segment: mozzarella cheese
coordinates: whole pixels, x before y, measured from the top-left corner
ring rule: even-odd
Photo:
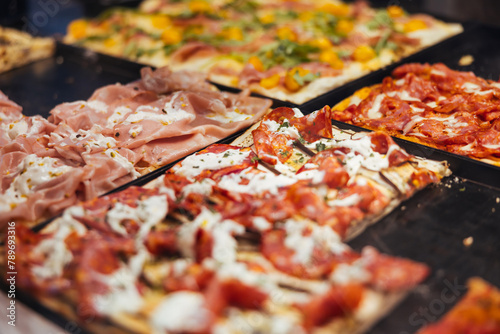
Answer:
[[[195,252],[196,234],[199,229],[203,229],[211,233],[213,238],[212,254],[212,258],[221,263],[232,262],[236,261],[236,251],[237,243],[233,236],[244,233],[246,229],[241,225],[229,220],[222,220],[221,214],[217,212],[212,212],[204,207],[200,214],[191,222],[182,225],[178,233],[177,243],[182,255],[190,259],[195,259]]]
[[[276,195],[280,188],[291,185],[297,182],[294,178],[282,174],[278,175],[271,173],[264,173],[266,172],[258,173],[252,172],[252,168],[250,168],[238,174],[236,173],[225,175],[219,180],[218,186],[231,192],[253,194],[260,194],[268,191],[272,194]],[[246,180],[248,184],[242,184],[241,180]]]
[[[26,156],[17,168],[18,175],[14,179],[7,190],[2,194],[0,196],[0,211],[6,211],[10,210],[12,206],[25,202],[29,196],[33,193],[36,187],[49,181],[73,169],[72,167],[64,165],[57,159],[46,157],[41,158],[33,154],[31,154]]]
[[[241,151],[237,149],[230,149],[220,153],[211,153],[211,152],[189,156],[182,161],[181,165],[177,165],[173,167],[173,171],[177,174],[182,175],[188,178],[192,178],[200,174],[205,170],[216,170],[235,165],[240,164],[250,155],[251,151]]]
[[[158,305],[151,315],[150,324],[155,333],[176,332],[194,332],[201,331],[206,328],[209,324],[211,316],[210,312],[206,309],[204,296],[200,293],[188,291],[181,291],[171,293]]]
[[[56,220],[51,224],[51,228],[55,231],[51,237],[43,240],[33,249],[33,252],[44,255],[45,259],[41,265],[35,265],[30,269],[34,276],[42,280],[50,279],[62,276],[64,268],[73,258],[72,254],[67,248],[65,240],[68,235],[74,232],[81,236],[85,234],[88,229],[73,217],[83,216],[84,212],[81,207],[75,206],[65,210],[62,217]]]

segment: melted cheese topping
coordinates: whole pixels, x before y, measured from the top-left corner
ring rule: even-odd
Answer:
[[[168,204],[166,198],[163,196],[151,196],[137,203],[137,207],[133,208],[127,205],[117,202],[113,208],[107,212],[106,221],[113,231],[123,235],[127,235],[126,229],[121,224],[125,219],[130,219],[142,224],[136,236],[139,241],[142,241],[150,231],[152,227],[160,223],[165,217],[168,211]]]
[[[332,282],[339,284],[345,284],[357,282],[363,283],[369,281],[371,278],[371,274],[365,269],[365,265],[363,259],[355,260],[352,264],[347,264],[343,263],[336,266],[334,270],[329,277]]]
[[[108,118],[106,127],[108,128],[112,128],[125,118],[125,116],[132,112],[132,109],[129,108],[124,106],[116,107],[112,114]]]
[[[361,201],[362,197],[358,194],[354,194],[342,199],[334,199],[327,202],[328,205],[332,207],[344,207],[353,206],[357,204]]]
[[[140,310],[143,304],[143,298],[139,292],[136,283],[138,275],[128,266],[122,265],[122,267],[109,275],[99,275],[100,281],[106,285],[109,290],[104,294],[97,294],[93,296],[93,305],[99,314],[106,315],[113,315],[123,313],[134,313]]]
[[[194,193],[201,194],[207,196],[211,194],[212,192],[213,186],[217,183],[211,179],[206,178],[208,179],[204,179],[199,182],[195,182],[191,184],[186,185],[182,190],[182,193],[184,197],[190,194],[190,193]]]
[[[253,117],[255,115],[251,114],[247,114],[243,113],[237,108],[233,111],[227,111],[223,113],[211,113],[206,115],[206,117],[212,120],[222,123],[228,123],[239,122],[247,120]]]
[[[351,151],[345,155],[345,168],[351,177],[357,174],[360,167],[363,167],[369,170],[378,171],[389,167],[389,162],[388,158],[392,150],[399,149],[399,147],[395,145],[389,147],[387,154],[383,155],[373,150],[372,146],[371,137],[368,135],[364,135],[358,139],[346,140],[338,142],[334,145],[337,147],[342,147],[349,148]],[[341,151],[337,152],[343,154]]]
[[[270,292],[277,288],[268,274],[263,273],[250,270],[246,264],[242,262],[234,262],[230,263],[224,263],[214,267],[216,268],[217,276],[220,280],[227,280],[236,279],[244,284],[257,287],[267,292]]]
[[[188,291],[181,291],[171,293],[158,305],[151,315],[150,322],[151,326],[156,333],[175,332],[196,332],[201,331],[208,326],[211,318],[211,313],[206,309],[204,296],[200,293]]]
[[[299,132],[297,128],[291,125],[290,124],[289,120],[285,119],[284,119],[282,123],[283,124],[280,124],[273,120],[267,120],[261,123],[267,126],[272,132],[281,133],[289,136],[292,138],[297,139],[301,137]]]
[[[131,127],[128,133],[129,135],[130,136],[134,138],[140,134],[143,130],[143,129],[142,125],[135,125]]]
[[[384,94],[379,94],[375,99],[372,106],[368,111],[367,114],[368,118],[373,119],[377,119],[382,117],[383,116],[380,112],[380,110],[382,102],[386,95]]]
[[[194,120],[196,116],[180,108],[174,107],[175,101],[181,92],[177,92],[172,95],[170,100],[163,107],[160,114],[159,108],[145,105],[137,108],[136,111],[128,116],[123,123],[124,124],[136,123],[140,122],[144,120],[151,120],[159,122],[166,125],[182,120],[187,119],[190,121]]]
[[[258,173],[252,172],[253,168],[250,168],[238,174],[235,173],[223,176],[217,186],[232,192],[252,194],[259,194],[268,191],[272,194],[276,195],[280,188],[291,185],[297,182],[297,180],[291,177],[282,174],[276,175],[272,173]],[[243,179],[248,180],[248,184],[240,184]]]
[[[285,223],[284,227],[287,233],[285,240],[285,245],[286,247],[295,251],[295,253],[292,260],[298,263],[307,264],[312,260],[313,251],[315,246],[326,247],[334,254],[340,254],[348,248],[341,240],[340,236],[328,226],[321,226],[313,224],[309,225],[312,231],[309,235],[305,236],[304,231],[308,227],[305,222],[297,221],[293,219],[289,219]]]
[[[100,113],[105,113],[108,111],[108,107],[109,107],[106,103],[98,100],[94,100],[86,102],[87,106],[91,108]]]
[[[141,176],[141,174],[134,169],[134,164],[128,160],[123,156],[116,150],[112,149],[108,149],[103,153],[105,154],[109,157],[111,158],[125,169],[135,178]]]
[[[394,92],[388,92],[386,95],[390,97],[395,97],[395,96],[404,101],[420,101],[420,99],[416,98],[411,96],[407,91],[403,90],[403,91],[398,92],[392,91]]]
[[[72,167],[64,165],[57,159],[49,157],[40,158],[34,154],[32,154],[25,157],[17,169],[18,175],[15,177],[10,186],[5,192],[6,193],[0,195],[0,211],[9,211],[13,205],[25,202],[29,196],[33,193],[36,187],[49,181],[73,169]]]
[[[272,224],[266,219],[262,217],[253,217],[252,220],[253,227],[257,230],[261,232],[269,230],[272,228]]]
[[[78,143],[82,142],[86,148],[86,152],[90,152],[94,148],[103,149],[107,149],[112,147],[116,147],[117,142],[114,138],[105,136],[100,133],[95,132],[97,131],[101,131],[100,127],[94,127],[90,130],[84,130],[80,129],[76,132],[72,133],[69,137],[73,143]]]
[[[235,149],[230,149],[220,153],[212,153],[210,152],[201,154],[191,155],[184,159],[180,165],[178,164],[173,167],[173,171],[177,174],[182,175],[188,178],[192,178],[198,175],[205,170],[216,170],[235,165],[240,164],[250,155],[251,151],[242,151]]]
[[[211,232],[213,239],[212,254],[212,258],[221,263],[234,262],[236,259],[236,251],[237,243],[232,234],[241,234],[245,232],[245,228],[231,220],[222,220],[221,213],[213,212],[204,207],[200,214],[190,223],[183,224],[180,229],[178,234],[177,243],[182,255],[190,259],[195,259],[195,250],[196,234],[199,228]]]
[[[140,106],[136,111],[128,116],[123,123],[125,124],[136,123],[140,122],[144,120],[152,120],[166,125],[185,119],[194,120],[196,116],[181,109],[162,109],[164,110],[162,114],[159,113],[159,109],[155,107],[145,106]]]
[[[32,266],[31,271],[37,278],[43,280],[61,277],[65,266],[72,261],[73,257],[71,251],[67,248],[65,240],[67,236],[74,232],[81,236],[87,232],[87,228],[73,217],[83,216],[84,212],[81,207],[75,206],[65,210],[63,216],[52,223],[51,228],[56,231],[50,238],[42,240],[33,250],[34,254],[39,254],[45,257],[44,262],[40,265],[36,265]]]
[[[5,124],[7,123],[0,123],[0,128],[4,131],[5,131],[8,136],[11,140],[13,140],[18,136],[24,134],[26,134],[28,130],[28,125],[24,118],[15,121],[11,123]]]

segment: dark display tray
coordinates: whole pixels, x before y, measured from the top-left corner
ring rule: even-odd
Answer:
[[[321,108],[325,105],[333,106],[342,100],[352,95],[355,91],[364,87],[380,83],[386,76],[390,76],[393,69],[405,63],[417,62],[422,63],[443,63],[452,69],[463,71],[473,71],[476,75],[487,79],[498,80],[500,76],[500,28],[491,27],[477,24],[469,23],[463,33],[422,51],[403,60],[348,84],[336,90],[321,96],[301,106],[303,112],[308,113]],[[485,163],[463,156],[436,149],[402,139],[396,138],[396,142],[406,149],[411,154],[435,160],[448,160],[453,174],[488,185],[500,188],[500,167]],[[469,66],[459,66],[459,59],[465,55],[471,55],[475,61]],[[334,121],[337,126],[358,131],[368,131],[359,127],[340,122]]]

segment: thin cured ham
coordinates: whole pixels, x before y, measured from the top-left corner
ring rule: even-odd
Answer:
[[[204,75],[187,72],[172,72],[167,68],[161,68],[155,71],[147,68],[141,71],[142,80],[125,85],[117,84],[99,88],[88,100],[64,103],[55,107],[47,120],[39,116],[26,117],[21,114],[21,108],[1,94],[0,110],[2,114],[0,134],[1,175],[0,224],[11,220],[34,221],[56,214],[79,200],[89,200],[132,180],[145,173],[175,160],[206,146],[250,125],[259,119],[270,107],[271,101],[250,97],[247,92],[236,94],[220,92],[204,81]],[[55,162],[61,167],[55,172],[51,169]]]

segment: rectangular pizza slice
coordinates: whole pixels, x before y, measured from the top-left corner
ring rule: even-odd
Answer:
[[[27,33],[12,28],[2,27],[0,25],[0,73],[28,64],[35,61],[51,57],[55,51],[55,41],[51,38],[34,37]]]
[[[139,10],[118,8],[108,10],[96,18],[75,20],[68,27],[64,42],[155,66],[169,65],[174,69],[193,69],[207,73],[210,80],[228,86],[251,90],[280,100],[300,104],[415,52],[462,31],[460,24],[448,24],[424,14],[409,14],[397,5],[382,9],[371,8],[364,2],[344,3],[336,0],[306,1],[268,1],[230,0],[210,2],[206,1],[187,1],[147,0],[142,3]]]
[[[500,89],[500,83],[476,77],[472,72],[453,71],[443,64],[418,64],[414,63],[400,66],[394,70],[391,77],[386,77],[382,83],[361,89],[348,98],[333,107],[333,118],[337,120],[374,130],[383,131],[391,135],[496,165],[500,165]]]
[[[15,237],[20,257],[16,266],[20,288],[30,292],[45,305],[95,331],[113,331],[120,333],[362,333],[388,312],[407,292],[426,278],[430,269],[424,264],[378,252],[374,247],[367,246],[357,253],[346,244],[352,227],[383,213],[391,203],[410,196],[414,191],[439,180],[449,172],[444,164],[430,161],[422,163],[396,146],[388,136],[379,133],[351,136],[331,127],[327,107],[311,115],[302,116],[297,109],[279,108],[268,114],[252,133],[253,139],[241,138],[238,143],[256,143],[250,147],[216,144],[184,159],[146,187],[131,187],[121,192],[80,203],[65,210],[63,216],[50,224],[40,233],[35,233],[23,226],[18,226]],[[299,137],[303,154],[315,153],[301,160],[297,151],[291,152],[292,161],[284,160],[281,153]],[[387,171],[399,175],[399,180],[382,174]],[[307,149],[315,143],[324,150]],[[411,164],[411,173],[405,169]]]

